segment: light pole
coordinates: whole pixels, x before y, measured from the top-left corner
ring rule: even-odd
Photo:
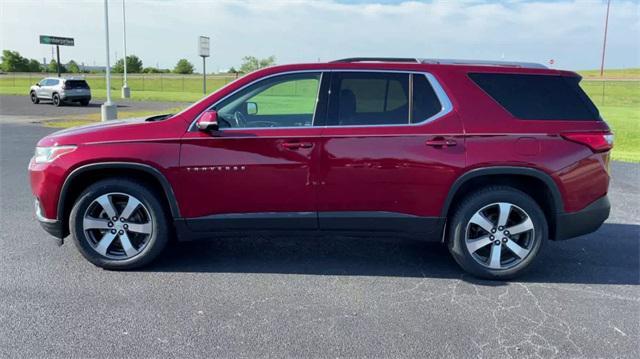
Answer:
[[[604,35],[602,54],[601,62],[600,77],[603,77],[606,48],[608,25],[609,13],[611,0],[608,0],[607,7],[605,22]]]
[[[110,85],[110,64],[109,37],[108,14],[108,0],[104,0],[105,27],[106,61],[105,78],[106,76],[106,88],[107,100],[101,107],[101,113],[102,121],[112,120],[117,118],[117,106],[111,102]]]
[[[123,36],[124,58],[124,71],[123,86],[121,92],[122,98],[130,98],[130,89],[127,83],[127,58],[126,35],[126,23],[125,4],[125,0],[122,0],[123,25]]]

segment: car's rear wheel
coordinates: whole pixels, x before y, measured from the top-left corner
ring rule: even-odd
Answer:
[[[548,234],[548,228],[545,216],[540,207],[532,198],[523,192],[513,188],[500,186],[487,188],[467,196],[457,208],[450,222],[448,244],[449,249],[455,260],[463,269],[476,276],[489,279],[508,279],[519,275],[531,266]]]
[[[88,100],[83,100],[79,101],[82,107],[83,106],[89,106],[87,105],[91,102]]]
[[[70,229],[77,247],[86,259],[97,266],[107,269],[134,269],[148,264],[160,254],[168,242],[170,228],[165,211],[155,193],[135,182],[123,179],[108,179],[96,183],[88,187],[79,197],[70,213]]]
[[[40,102],[39,99],[36,94],[35,91],[32,91],[30,94],[30,98],[32,103],[34,104],[38,104]]]
[[[54,106],[58,107],[61,106],[62,102],[59,95],[57,94],[53,94],[52,98],[52,102]]]

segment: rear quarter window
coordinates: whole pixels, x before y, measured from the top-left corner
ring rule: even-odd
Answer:
[[[491,97],[515,117],[527,120],[585,120],[590,121],[601,120],[598,110],[593,103],[579,85],[580,77],[548,75],[479,73],[470,73],[469,77]]]

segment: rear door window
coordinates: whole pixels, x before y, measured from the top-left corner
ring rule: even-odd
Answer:
[[[527,120],[600,120],[600,115],[596,107],[579,85],[580,77],[545,75],[511,74],[483,73],[470,73],[469,77],[490,96],[515,117]]]
[[[394,125],[409,124],[409,74],[401,73],[355,72],[335,72],[332,77],[330,108],[327,122],[327,126]]]

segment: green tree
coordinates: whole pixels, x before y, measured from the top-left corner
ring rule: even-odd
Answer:
[[[177,63],[173,71],[174,73],[183,74],[191,74],[194,72],[194,68],[192,64],[186,59],[180,59]]]
[[[80,73],[81,71],[77,63],[73,60],[72,60],[67,63],[67,68],[70,73]]]
[[[21,56],[18,51],[3,50],[1,58],[0,68],[6,72],[25,72],[29,71],[29,60]]]
[[[127,65],[127,73],[141,73],[143,70],[143,64],[141,60],[135,55],[131,55],[126,57]],[[114,73],[124,73],[124,59],[119,59],[113,68]]]
[[[243,61],[240,68],[240,72],[245,73],[251,72],[262,68],[274,65],[276,60],[275,56],[270,56],[266,58],[260,59],[256,57],[252,56],[246,56],[242,59]]]
[[[227,73],[232,74],[238,73],[238,70],[235,69],[235,67],[231,67],[227,72]]]
[[[43,71],[43,67],[42,66],[37,60],[33,59],[31,59],[30,61],[29,59],[28,70],[30,72],[41,72]]]
[[[47,72],[53,73],[57,73],[57,61],[52,59],[47,68]],[[66,73],[67,71],[67,69],[63,66],[65,65],[61,65],[60,69],[61,73]]]

